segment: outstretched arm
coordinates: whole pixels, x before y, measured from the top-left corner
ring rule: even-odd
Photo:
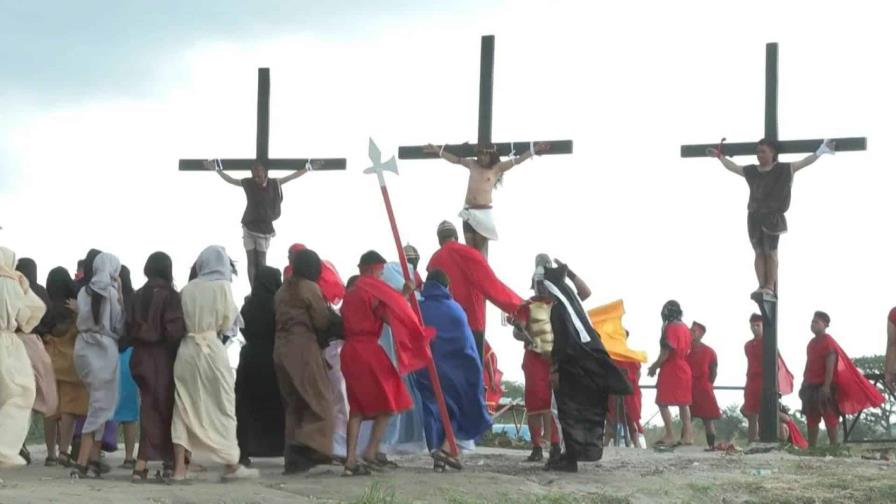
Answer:
[[[807,156],[801,160],[791,163],[792,172],[794,173],[812,164],[819,159],[819,157],[827,153],[834,153],[835,144],[833,140],[825,140],[816,152]]]
[[[511,157],[510,159],[501,162],[497,164],[498,170],[502,173],[508,171],[518,164],[530,159],[535,155],[540,155],[546,152],[550,149],[550,144],[545,142],[534,145],[534,153],[532,149],[515,158]]]
[[[714,148],[709,148],[706,150],[706,154],[711,157],[716,157],[722,164],[725,168],[732,172],[741,176],[745,176],[744,175],[743,167],[739,165],[734,162],[729,158],[722,156],[718,150]]]
[[[221,178],[230,184],[237,186],[242,186],[241,182],[237,179],[224,172],[220,165],[220,162],[217,160],[208,160],[203,162],[206,169],[215,171]]]
[[[664,345],[661,345],[661,350],[659,355],[657,359],[648,369],[648,376],[651,377],[655,376],[657,372],[664,362],[669,358],[670,354],[670,348]]]
[[[555,258],[554,261],[559,267],[567,266],[567,278],[572,282],[576,289],[576,292],[581,301],[584,301],[591,297],[592,292],[586,283],[570,269],[566,264]]]
[[[444,150],[444,145],[439,146],[431,144],[427,144],[423,149],[424,152],[432,154],[436,154],[441,158],[451,163],[461,165],[469,169],[471,161],[454,155]]]
[[[304,167],[286,176],[279,179],[280,184],[282,185],[298,178],[316,169],[319,169],[321,165],[321,161],[313,161],[315,162],[310,162]]]

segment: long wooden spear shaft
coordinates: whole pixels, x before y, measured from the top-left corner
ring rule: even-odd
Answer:
[[[404,277],[407,283],[413,284],[405,253],[401,244],[402,243],[388,190],[384,176],[384,171],[390,171],[399,174],[394,156],[385,162],[381,161],[381,152],[371,138],[369,148],[369,156],[373,165],[365,170],[365,174],[376,173],[390,223]],[[427,364],[428,372],[438,407],[443,427],[449,446],[451,457],[457,457],[459,453],[451,424],[440,381],[431,352]],[[415,294],[411,293],[410,302],[419,320],[423,324],[422,314]],[[433,449],[441,449],[441,447],[433,447]]]

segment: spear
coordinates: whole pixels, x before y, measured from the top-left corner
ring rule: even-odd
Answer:
[[[376,173],[390,223],[405,281],[411,284],[412,280],[404,251],[384,175],[385,170],[398,174],[397,163],[394,156],[383,163],[380,149],[371,138],[369,142],[369,158],[374,165],[364,170],[365,174]],[[442,424],[449,446],[451,457],[458,457],[458,450],[443,394],[442,389],[433,358],[430,354],[427,365],[428,372],[438,406]],[[412,293],[409,300],[415,312],[422,325],[423,319],[416,296]]]

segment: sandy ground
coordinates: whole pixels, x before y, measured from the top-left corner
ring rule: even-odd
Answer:
[[[44,451],[34,446],[35,466],[0,472],[0,503],[138,503],[171,504],[177,503],[438,502],[461,504],[476,502],[589,503],[696,502],[736,503],[747,502],[862,502],[896,502],[896,465],[889,462],[864,460],[858,457],[844,458],[800,457],[780,452],[755,455],[707,453],[698,448],[680,448],[673,453],[657,453],[651,450],[608,449],[602,462],[581,464],[578,474],[545,473],[538,464],[523,463],[526,452],[497,449],[481,449],[465,458],[465,471],[442,474],[433,473],[427,456],[397,457],[402,467],[394,472],[373,477],[343,478],[339,466],[322,466],[303,476],[281,476],[281,459],[255,460],[263,476],[258,480],[218,483],[219,468],[211,467],[187,486],[168,486],[157,483],[132,484],[128,470],[116,469],[101,480],[70,480],[67,468],[42,466]],[[108,457],[114,467],[121,463],[121,452]]]

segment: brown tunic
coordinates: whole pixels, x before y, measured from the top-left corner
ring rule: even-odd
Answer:
[[[133,352],[130,363],[131,373],[139,388],[141,404],[140,413],[140,434],[138,459],[146,461],[159,460],[173,462],[173,448],[171,428],[175,396],[174,365],[179,345],[185,333],[183,313],[179,294],[161,280],[151,280],[135,293],[128,307],[128,334],[133,340]],[[144,308],[148,301],[148,311]]]
[[[78,376],[74,366],[74,346],[78,333],[74,317],[70,316],[57,322],[48,335],[45,346],[53,365],[59,401],[57,413],[78,416],[86,416],[88,407],[88,395],[87,390]]]
[[[334,426],[330,383],[324,358],[317,339],[317,331],[325,330],[329,323],[329,315],[326,303],[316,283],[304,279],[289,278],[275,296],[276,318],[276,337],[274,347],[274,365],[284,405],[286,426],[285,435],[287,444],[307,446],[326,456],[331,455]]]

